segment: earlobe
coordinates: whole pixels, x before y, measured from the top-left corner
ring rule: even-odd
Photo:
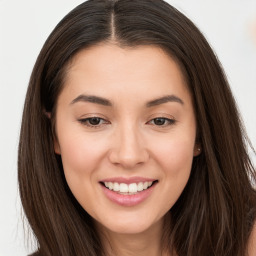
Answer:
[[[44,111],[45,116],[49,119],[51,119],[51,112]]]
[[[194,157],[200,155],[202,150],[202,148],[200,144],[196,144],[194,148]]]
[[[47,112],[45,113],[48,118],[51,119],[51,113],[49,112]]]
[[[53,135],[54,139],[54,149],[55,153],[60,155],[61,154],[60,152],[60,148],[59,143],[55,135]],[[53,118],[52,117],[51,112],[44,111],[45,116],[49,119]]]
[[[61,155],[59,143],[57,139],[55,137],[54,140],[54,149],[55,153]]]

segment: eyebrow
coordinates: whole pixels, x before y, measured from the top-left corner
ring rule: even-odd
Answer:
[[[147,102],[146,106],[149,107],[151,107],[163,104],[169,102],[175,102],[179,103],[183,105],[185,103],[180,98],[174,95],[169,95],[165,96],[155,99],[151,101]]]
[[[109,100],[98,96],[88,95],[81,94],[72,101],[71,104],[74,104],[78,102],[88,102],[98,104],[105,106],[112,106],[112,104]]]
[[[105,106],[112,106],[112,104],[108,99],[97,96],[91,95],[86,95],[82,94],[77,97],[70,103],[71,105],[76,103],[79,102],[88,102]],[[183,105],[185,103],[180,98],[174,95],[167,95],[150,101],[146,103],[146,107],[151,107],[163,104],[169,102],[175,102],[179,103]]]

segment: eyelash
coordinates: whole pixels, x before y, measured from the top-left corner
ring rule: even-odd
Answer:
[[[108,124],[109,122],[102,118],[95,116],[96,117],[91,117],[83,119],[79,119],[78,121],[84,125],[92,128],[99,128],[103,125]],[[95,124],[91,124],[90,122],[94,120],[97,120],[101,123]]]
[[[156,122],[157,120],[160,121],[164,121],[164,123],[159,125],[158,125],[155,123],[154,123],[151,125],[155,125],[159,127],[166,127],[172,125],[173,125],[177,122],[175,121],[177,120],[163,117],[157,117],[153,119],[152,119],[148,122],[147,123],[147,124],[151,124],[153,122]]]
[[[95,116],[96,117],[91,117],[83,119],[79,119],[78,121],[84,125],[91,128],[99,128],[103,125],[105,125],[111,123],[102,118]],[[168,118],[162,117],[156,117],[147,122],[146,124],[149,124],[164,128],[165,127],[172,125],[173,125],[177,122],[175,121],[177,120]],[[156,124],[157,121],[164,122],[161,124]],[[97,124],[92,124],[91,122],[94,121],[99,121],[95,123]]]

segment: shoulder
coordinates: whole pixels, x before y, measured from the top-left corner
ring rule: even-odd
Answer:
[[[248,256],[255,256],[256,254],[256,222],[255,222],[251,233],[249,238],[248,245]]]

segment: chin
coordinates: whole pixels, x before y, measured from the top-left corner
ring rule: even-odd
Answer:
[[[120,218],[113,218],[112,220],[104,222],[98,223],[101,229],[103,228],[104,229],[108,231],[106,232],[111,232],[119,234],[128,234],[126,235],[133,234],[139,234],[148,231],[152,228],[154,228],[162,223],[161,221],[163,218],[160,220],[151,220],[144,217],[140,218],[124,218],[118,217]]]
[[[137,223],[132,225],[130,225],[119,223],[121,224],[116,225],[112,227],[106,227],[106,228],[115,233],[122,234],[128,234],[126,235],[133,234],[139,234],[144,232],[149,229],[149,225],[137,225]]]

